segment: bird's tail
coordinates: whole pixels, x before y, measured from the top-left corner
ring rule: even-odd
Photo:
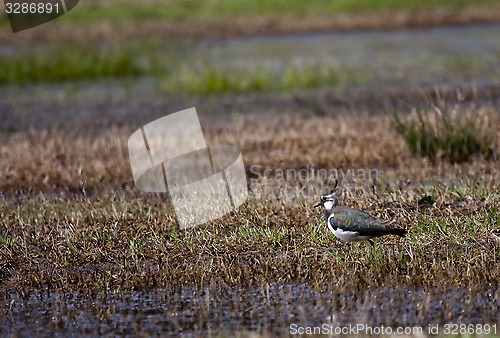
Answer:
[[[398,228],[393,228],[395,229],[391,229],[387,232],[390,234],[396,235],[401,237],[405,237],[407,230],[406,229]]]

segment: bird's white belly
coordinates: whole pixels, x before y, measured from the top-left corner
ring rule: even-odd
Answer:
[[[358,241],[367,240],[371,238],[371,236],[360,236],[358,232],[349,231],[345,231],[339,228],[334,231],[335,236],[343,241],[348,242],[353,242]]]

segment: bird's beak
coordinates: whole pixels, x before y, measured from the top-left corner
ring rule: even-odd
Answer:
[[[323,203],[319,202],[312,207],[316,208],[322,205],[322,204]]]

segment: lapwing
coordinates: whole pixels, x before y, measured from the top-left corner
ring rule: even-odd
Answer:
[[[338,185],[338,180],[329,194],[321,196],[320,201],[313,207],[324,206],[324,217],[330,231],[339,239],[346,242],[352,242],[365,240],[369,241],[372,246],[374,245],[372,238],[391,234],[404,237],[407,231],[407,229],[390,227],[393,221],[383,221],[372,216],[365,212],[355,209],[338,205],[338,199],[336,193],[336,189]]]

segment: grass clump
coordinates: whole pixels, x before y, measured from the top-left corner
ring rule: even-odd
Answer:
[[[414,110],[410,115],[404,118],[397,114],[394,117],[394,122],[397,132],[403,136],[412,153],[417,156],[427,157],[433,160],[439,158],[443,158],[454,163],[468,161],[473,155],[481,155],[488,159],[492,155],[493,133],[489,126],[488,117],[477,114],[474,110],[466,111],[448,108],[442,109],[437,107],[432,111]]]

